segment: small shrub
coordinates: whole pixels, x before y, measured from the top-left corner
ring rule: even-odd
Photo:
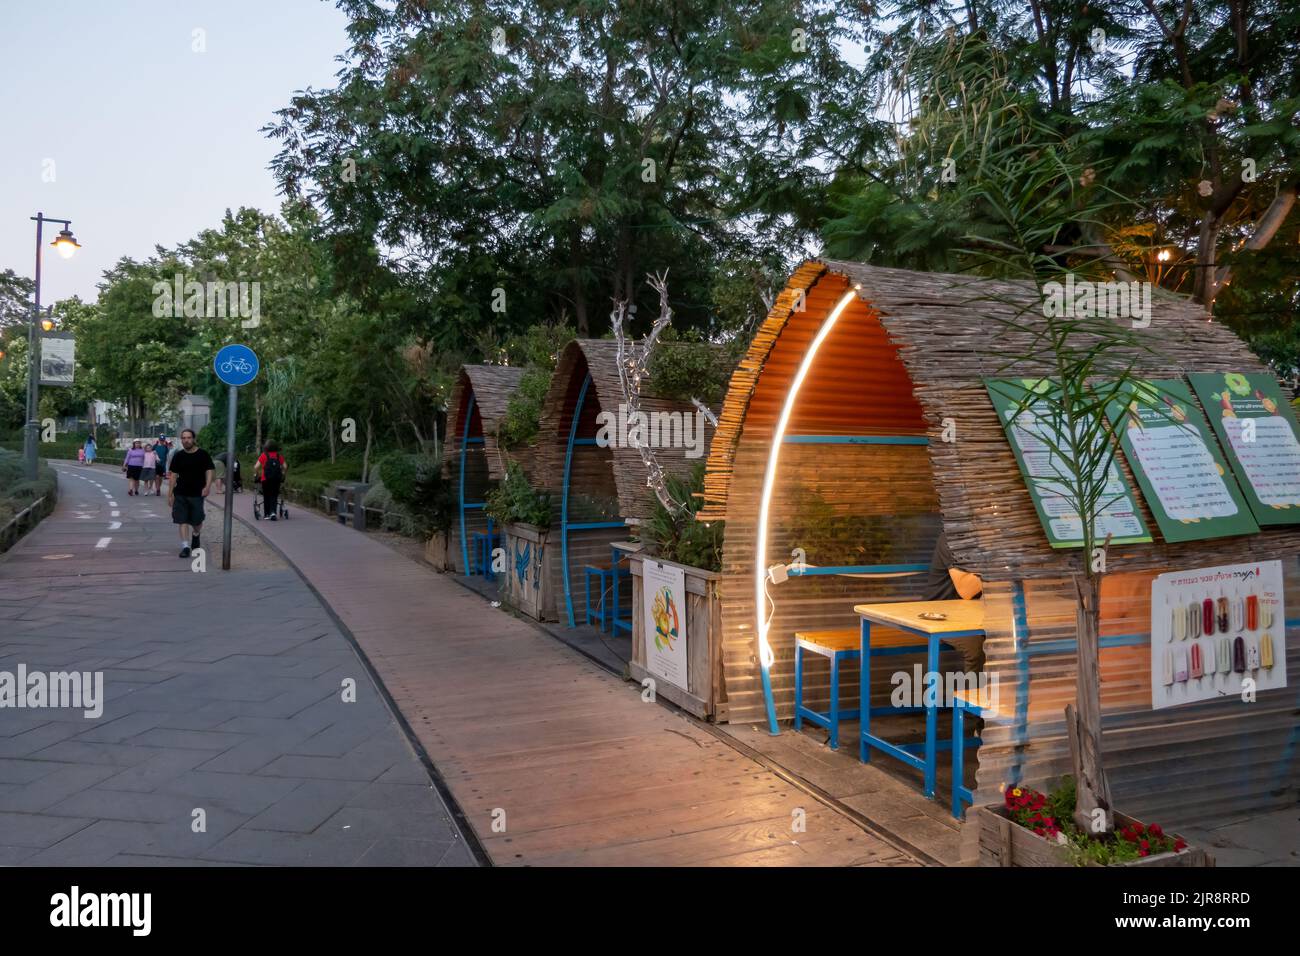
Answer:
[[[709,407],[721,402],[726,382],[726,372],[714,347],[696,338],[683,338],[677,341],[666,339],[652,351],[648,367],[649,381],[646,392],[658,397],[683,402],[696,398]]]
[[[312,439],[305,441],[287,445],[281,450],[287,462],[292,464],[305,463],[317,461],[327,461],[329,457],[328,443],[322,439]]]
[[[695,516],[703,500],[695,495],[702,489],[704,465],[702,461],[694,468],[690,481],[686,481],[677,476],[669,476],[664,480],[672,500],[686,503],[685,511],[679,516],[675,516],[657,500],[653,515],[639,526],[639,537],[657,557],[704,570],[717,572],[721,570],[721,554],[724,523],[716,521],[707,523],[699,521]]]
[[[423,456],[399,452],[394,452],[383,459],[376,470],[383,484],[390,489],[393,498],[402,501],[411,501],[415,497],[418,461]]]
[[[541,412],[550,383],[552,370],[540,367],[532,367],[522,376],[518,388],[511,396],[505,413],[498,424],[497,433],[498,442],[506,449],[523,447],[536,436],[539,428]]]
[[[363,506],[386,511],[392,507],[393,501],[391,493],[383,482],[379,481],[372,484],[363,498]]]
[[[534,489],[518,463],[512,461],[507,464],[506,476],[497,486],[488,492],[486,510],[488,515],[501,524],[522,523],[548,528],[551,521],[551,497],[550,492]]]

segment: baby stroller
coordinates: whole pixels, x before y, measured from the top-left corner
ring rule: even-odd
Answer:
[[[253,503],[253,515],[255,520],[261,520],[264,516],[264,507],[265,503],[262,491],[262,482],[255,482],[255,489]],[[281,486],[281,494],[278,499],[278,518],[287,520],[289,512],[284,502],[283,493],[283,486]]]

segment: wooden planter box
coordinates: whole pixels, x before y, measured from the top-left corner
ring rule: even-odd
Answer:
[[[425,542],[424,557],[427,562],[440,572],[455,571],[456,567],[453,551],[453,535],[447,532],[437,532]]]
[[[628,663],[631,676],[637,683],[649,678],[655,681],[656,692],[697,717],[704,719],[713,718],[725,699],[722,671],[721,646],[721,608],[718,592],[720,574],[667,561],[661,561],[640,552],[629,555],[632,577],[632,660]],[[643,567],[646,560],[683,569],[686,589],[684,629],[687,637],[687,687],[681,688],[647,670]]]
[[[540,621],[557,621],[552,583],[559,556],[558,547],[552,547],[548,542],[548,530],[525,524],[510,524],[505,527],[505,571],[502,576],[501,594],[503,601],[528,616]]]
[[[978,828],[979,866],[1032,866],[1065,867],[1073,865],[1066,847],[1049,840],[1011,821],[1004,807],[999,804],[973,808],[974,820],[968,812],[968,824]],[[1215,865],[1214,858],[1202,848],[1189,846],[1181,852],[1160,854],[1121,864],[1127,867],[1206,867]],[[1139,822],[1117,811],[1113,815],[1117,830]]]

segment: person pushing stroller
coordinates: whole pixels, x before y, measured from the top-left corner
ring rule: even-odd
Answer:
[[[281,488],[287,472],[287,464],[275,440],[267,440],[264,450],[257,460],[254,472],[254,480],[260,483],[261,493],[263,500],[261,514],[275,522],[282,511],[279,499]],[[258,511],[255,506],[255,518]]]

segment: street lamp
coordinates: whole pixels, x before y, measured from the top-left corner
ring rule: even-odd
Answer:
[[[24,450],[27,475],[30,480],[36,480],[38,471],[38,448],[39,426],[38,416],[39,386],[39,366],[37,326],[40,315],[40,300],[43,226],[45,222],[60,223],[64,227],[51,243],[64,259],[70,258],[80,246],[70,229],[70,220],[45,217],[40,212],[30,219],[36,222],[36,251],[33,313],[29,324],[28,359],[27,421],[24,436]],[[48,320],[43,324],[48,332],[53,323]]]

